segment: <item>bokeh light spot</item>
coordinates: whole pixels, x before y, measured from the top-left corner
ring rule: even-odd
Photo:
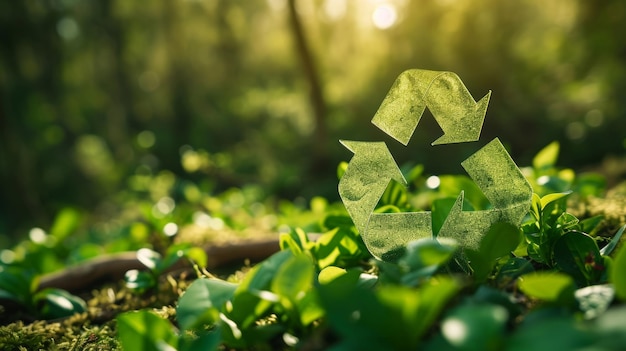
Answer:
[[[0,261],[5,264],[10,264],[14,262],[16,258],[16,255],[14,251],[6,249],[0,251]]]
[[[448,341],[449,341],[454,345],[462,344],[467,336],[467,327],[464,322],[458,319],[454,318],[450,318],[445,321],[442,326],[442,332]]]
[[[163,218],[164,216],[169,214],[174,210],[175,206],[175,201],[171,198],[166,196],[162,198],[154,205],[152,209],[152,213],[155,218]]]
[[[585,121],[588,126],[593,127],[597,127],[601,126],[604,122],[604,115],[602,111],[597,109],[593,109],[588,112],[585,116]]]
[[[165,235],[170,236],[174,236],[178,231],[178,225],[172,222],[168,222],[163,228],[163,231]]]
[[[586,134],[586,128],[584,124],[582,122],[576,121],[577,122],[572,122],[567,125],[565,130],[567,137],[571,140],[579,140],[584,138]]]
[[[379,29],[387,29],[391,27],[396,23],[397,17],[397,12],[394,6],[390,4],[382,4],[376,7],[372,15],[372,21],[375,27]]]
[[[426,181],[426,186],[431,189],[436,189],[440,184],[440,178],[437,176],[433,176],[435,175],[428,177]]]
[[[76,38],[80,33],[79,27],[76,21],[72,18],[68,17],[65,17],[58,21],[56,28],[58,33],[63,39],[67,40],[71,40]]]
[[[39,244],[43,244],[46,240],[47,235],[43,229],[36,227],[32,228],[29,232],[29,238],[35,243]]]
[[[156,138],[153,132],[146,130],[144,130],[137,135],[137,144],[142,148],[147,149],[151,147],[155,144],[156,140]]]

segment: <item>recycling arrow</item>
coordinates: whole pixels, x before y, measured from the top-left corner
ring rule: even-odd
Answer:
[[[374,142],[340,141],[343,145],[355,154],[340,181],[338,187],[341,198],[357,229],[361,233],[365,233],[369,219],[390,181],[394,180],[406,186],[405,179],[384,142]]]
[[[518,223],[522,220],[529,208],[532,196],[532,188],[497,137],[485,146],[461,163],[464,168],[492,205],[493,209],[481,211],[462,211],[464,193],[461,192],[438,233],[438,237],[449,237],[458,240],[464,248],[472,249],[478,251],[482,235],[488,231],[492,224],[497,222]]]
[[[384,142],[339,141],[355,154],[339,182],[338,189],[343,202],[357,229],[361,235],[368,249],[374,257],[388,261],[392,261],[399,256],[407,242],[432,235],[431,212],[388,213],[373,213],[375,208],[391,180],[406,186],[406,181]]]
[[[413,69],[401,73],[394,83],[372,120],[373,124],[403,144],[407,145],[417,126],[426,107],[430,110],[433,116],[445,134],[434,141],[432,145],[478,141],[491,94],[490,90],[479,102],[475,101],[456,73]]]
[[[374,257],[387,261],[395,261],[409,242],[421,238],[433,237],[431,212],[375,213],[375,209],[390,181],[394,180],[406,186],[406,181],[384,142],[341,141],[354,155],[339,183],[338,190],[344,204],[365,244]],[[409,70],[399,76],[371,122],[406,146],[409,142],[426,107],[430,109],[445,134],[432,145],[477,141],[479,137],[491,92],[476,103],[457,75],[453,73],[419,70]],[[494,208],[481,211],[462,211],[464,192],[460,193],[437,236],[455,238],[464,249],[478,249],[482,237],[494,223],[503,222],[518,225],[531,204],[532,189],[500,141],[496,138],[461,163]]]

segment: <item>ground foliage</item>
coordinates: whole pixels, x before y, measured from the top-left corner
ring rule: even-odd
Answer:
[[[452,239],[411,241],[396,265],[372,259],[342,206],[332,205],[319,198],[303,208],[291,203],[281,203],[277,211],[261,210],[258,200],[242,189],[204,198],[200,203],[222,209],[209,218],[189,214],[188,204],[177,203],[164,222],[157,211],[143,211],[143,222],[130,221],[117,239],[125,245],[112,241],[106,250],[140,248],[140,259],[147,267],[143,282],[137,275],[74,295],[37,290],[37,278],[47,271],[45,262],[81,262],[80,253],[90,251],[67,235],[78,215],[72,211],[60,213],[54,227],[43,237],[23,242],[13,249],[13,263],[2,265],[3,325],[0,329],[0,347],[8,350],[55,349],[62,350],[123,349],[144,350],[298,349],[367,350],[446,349],[455,350],[582,349],[618,350],[623,344],[626,289],[626,250],[621,246],[623,207],[598,207],[604,197],[607,204],[622,200],[619,186],[605,196],[603,177],[555,167],[559,144],[550,144],[535,157],[532,167],[522,168],[534,190],[532,207],[520,227],[496,223],[482,239],[478,253],[464,264],[456,254],[459,245]],[[206,257],[176,240],[215,240],[215,231],[245,238],[248,226],[270,220],[274,221],[265,231],[279,230],[282,250],[256,265],[234,271],[208,272],[199,267],[176,274],[161,274],[173,258],[186,257],[202,264]],[[439,187],[429,187],[422,166],[403,168],[409,188],[392,183],[386,191],[376,211],[404,211],[430,208],[455,201],[459,187],[467,187],[467,176],[441,176]],[[180,231],[171,237],[161,232],[148,234],[150,247],[132,239],[150,226],[150,218],[164,228],[170,223],[178,223]],[[479,192],[467,191],[466,199],[476,208],[488,206]],[[237,210],[228,207],[234,193],[240,196]],[[21,283],[8,286],[6,277]],[[65,303],[69,301],[83,301],[79,306]],[[347,165],[338,167],[340,176]]]

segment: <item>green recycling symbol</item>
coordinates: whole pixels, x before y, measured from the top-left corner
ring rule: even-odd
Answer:
[[[375,209],[390,181],[394,180],[406,186],[406,181],[385,142],[342,141],[342,144],[354,154],[344,174],[340,180],[338,188],[342,201],[368,249],[375,258],[387,261],[395,261],[409,242],[417,239],[433,237],[431,212],[375,213]],[[436,145],[477,141],[480,135],[491,92],[476,102],[456,73],[413,69],[403,72],[396,80],[372,120],[373,124],[406,146],[413,134],[427,106],[445,134],[431,144]],[[463,167],[492,205],[491,209],[478,211],[463,211],[464,191],[460,193],[436,237],[454,238],[463,249],[477,250],[482,237],[494,223],[501,222],[519,225],[530,206],[532,195],[531,187],[498,138],[495,138],[461,163]]]

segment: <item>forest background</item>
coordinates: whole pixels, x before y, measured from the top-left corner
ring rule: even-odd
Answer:
[[[518,165],[527,165],[537,151],[555,139],[561,143],[560,165],[578,170],[602,170],[612,183],[624,177],[626,138],[626,2],[618,0],[598,1],[566,0],[549,1],[447,0],[423,1],[395,0],[179,0],[175,1],[77,0],[0,1],[0,247],[8,247],[34,227],[48,228],[57,212],[69,207],[102,219],[114,218],[128,189],[140,190],[142,181],[150,177],[196,184],[198,191],[213,193],[254,184],[261,195],[294,200],[320,195],[332,200],[338,199],[336,165],[352,156],[337,140],[386,140],[399,164],[423,164],[430,174],[464,173],[459,163],[478,148],[465,145],[429,146],[442,132],[427,114],[407,148],[398,144],[369,123],[395,78],[404,70],[412,68],[453,71],[459,75],[476,100],[493,90],[481,139],[483,144],[497,135],[506,144]]]

